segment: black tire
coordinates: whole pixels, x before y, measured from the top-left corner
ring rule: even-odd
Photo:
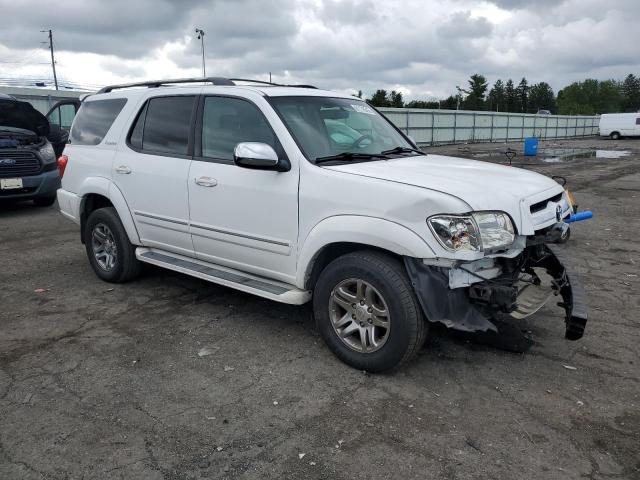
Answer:
[[[33,200],[35,205],[39,207],[48,207],[54,204],[56,200],[56,196],[54,193],[54,195],[43,197],[37,197]]]
[[[314,288],[313,301],[313,308],[317,326],[324,341],[337,357],[352,367],[370,372],[380,372],[394,368],[408,361],[415,356],[424,343],[427,332],[427,325],[404,266],[400,260],[389,255],[374,251],[358,251],[341,256],[330,263],[321,273]],[[351,279],[361,279],[377,290],[388,308],[389,316],[389,329],[387,338],[379,349],[371,352],[356,351],[339,337],[331,319],[331,298],[335,287]]]
[[[610,138],[613,140],[617,140],[621,139],[621,136],[619,132],[613,132],[610,134]]]
[[[135,255],[135,246],[131,244],[123,225],[116,211],[112,206],[95,210],[90,214],[85,226],[84,239],[87,254],[90,263],[97,276],[106,282],[119,283],[126,282],[134,278],[140,273],[141,265]],[[100,264],[94,253],[94,245],[93,241],[94,229],[98,226],[101,230],[105,225],[110,232],[112,239],[111,245],[115,247],[115,260],[111,268],[106,268]]]

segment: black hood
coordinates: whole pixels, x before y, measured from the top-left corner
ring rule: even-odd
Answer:
[[[48,136],[50,127],[47,118],[33,107],[30,103],[12,99],[0,98],[0,127],[11,127],[29,130],[40,136]]]

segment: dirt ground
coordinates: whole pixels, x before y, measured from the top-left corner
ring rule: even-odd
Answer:
[[[368,375],[342,364],[322,345],[308,308],[281,305],[178,274],[149,267],[140,279],[122,286],[100,282],[90,268],[76,228],[53,208],[39,209],[27,204],[0,205],[0,479],[129,478],[133,479],[270,478],[382,479],[479,478],[577,479],[640,478],[640,276],[640,141],[585,140],[542,143],[542,147],[592,147],[633,152],[621,159],[588,158],[548,163],[517,156],[513,163],[550,174],[565,175],[582,208],[594,210],[595,219],[573,225],[569,247],[588,296],[590,318],[582,341],[565,341],[562,310],[550,304],[523,325],[537,342],[526,354],[514,354],[471,341],[440,328],[434,329],[417,360],[400,370],[382,375]],[[504,143],[430,148],[426,151],[503,162]]]

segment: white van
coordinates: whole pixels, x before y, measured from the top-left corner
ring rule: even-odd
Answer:
[[[601,115],[599,123],[599,135],[603,137],[607,136],[615,140],[623,137],[632,136],[640,136],[640,112],[636,113],[625,113],[605,114]]]

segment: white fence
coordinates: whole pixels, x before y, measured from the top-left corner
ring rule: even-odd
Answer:
[[[525,114],[479,111],[390,108],[379,108],[396,126],[409,135],[420,145],[429,145],[463,143],[517,141],[534,136],[543,139],[584,137],[597,135],[599,116],[570,116]]]

